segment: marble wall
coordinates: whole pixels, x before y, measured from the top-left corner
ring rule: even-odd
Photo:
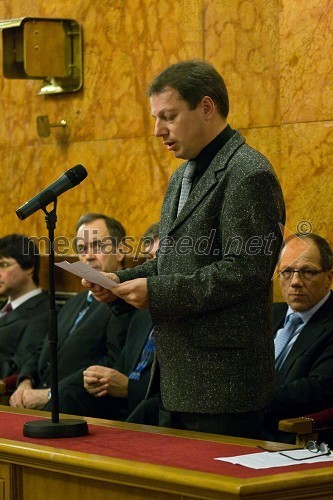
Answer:
[[[41,236],[46,234],[44,217],[41,211],[24,221],[18,221],[15,209],[75,164],[82,163],[88,171],[88,178],[79,186],[59,197],[57,235],[72,236],[76,219],[85,211],[102,211],[121,220],[129,234],[137,238],[147,226],[158,219],[164,192],[170,175],[179,164],[153,135],[153,127],[146,90],[151,79],[167,65],[181,59],[197,57],[211,61],[223,75],[229,88],[231,107],[230,124],[243,132],[250,144],[259,149],[271,160],[281,181],[286,200],[288,213],[287,226],[290,230],[310,228],[332,240],[333,201],[331,197],[333,144],[333,0],[307,0],[305,4],[296,0],[145,0],[59,0],[46,2],[42,0],[1,0],[0,5],[0,20],[29,16],[73,18],[82,25],[84,34],[84,85],[82,91],[66,95],[38,96],[40,81],[4,79],[0,68],[0,152],[2,179],[0,187],[0,226],[2,234],[15,231]],[[51,122],[68,121],[66,129],[53,128],[50,137],[42,138],[37,135],[36,122],[37,115],[48,115]]]

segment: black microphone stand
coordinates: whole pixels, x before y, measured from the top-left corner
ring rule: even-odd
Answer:
[[[65,437],[73,437],[82,436],[88,434],[88,426],[86,421],[82,420],[67,419],[59,420],[58,374],[57,351],[58,332],[57,331],[57,318],[55,294],[55,277],[54,264],[55,260],[54,253],[54,232],[57,220],[56,210],[57,202],[57,198],[52,195],[54,203],[54,208],[48,213],[46,207],[50,202],[49,191],[44,198],[44,204],[41,198],[42,209],[46,215],[45,218],[49,236],[49,297],[50,301],[49,314],[49,337],[50,359],[51,391],[51,400],[52,420],[36,420],[24,423],[23,434],[28,437],[56,438]]]

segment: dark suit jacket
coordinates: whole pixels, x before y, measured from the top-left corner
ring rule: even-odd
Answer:
[[[301,331],[285,361],[276,375],[276,385],[273,399],[267,410],[266,422],[267,426],[270,421],[275,422],[282,418],[297,417],[305,414],[319,411],[325,408],[333,406],[333,292],[320,309],[315,313]],[[274,332],[283,327],[288,304],[283,303],[276,303],[273,310],[274,318]]]
[[[127,399],[117,398],[113,398],[109,396],[98,398],[90,395],[83,387],[83,381],[82,370],[76,373],[64,380],[59,384],[59,407],[61,412],[76,415],[81,415],[100,418],[124,420],[131,411],[144,399],[149,382],[153,353],[146,366],[142,372],[139,380],[129,380]],[[148,311],[140,310],[135,310],[130,322],[128,324],[128,331],[125,344],[119,357],[114,364],[113,368],[128,376],[135,368],[140,360],[142,352],[152,328],[152,322]],[[44,409],[50,411],[51,407],[49,403]]]
[[[122,281],[147,276],[150,312],[156,329],[156,351],[160,369],[162,402],[166,410],[203,413],[226,413],[255,411],[263,408],[272,396],[274,377],[274,351],[271,318],[271,280],[277,260],[282,238],[279,223],[284,224],[285,212],[281,188],[271,166],[265,157],[245,144],[245,139],[237,131],[215,157],[207,170],[196,185],[179,216],[176,216],[182,178],[186,162],[173,174],[166,193],[161,214],[160,249],[157,258],[137,267],[117,273]]]
[[[129,376],[131,372],[135,369],[140,359],[143,350],[153,327],[150,315],[147,310],[137,310],[135,313],[129,326],[126,342],[121,354],[114,366],[115,369]],[[144,398],[146,394],[150,378],[151,369],[153,358],[153,352],[146,366],[142,372],[139,380],[129,379],[128,390],[128,411],[131,412]]]
[[[58,343],[57,347],[58,357],[58,378],[59,382],[80,369],[84,369],[92,364],[101,363],[111,366],[119,355],[124,344],[127,331],[127,316],[122,317],[120,321],[113,316],[106,305],[93,300],[87,312],[73,332],[69,334],[72,326],[79,312],[86,302],[87,292],[82,292],[69,300],[61,309],[58,316]],[[21,370],[19,378],[32,377],[35,387],[41,388],[50,387],[50,359],[48,338],[44,340],[41,350],[30,359]]]
[[[48,323],[49,295],[44,292],[26,301],[11,312],[0,318],[0,379],[17,373],[38,348],[43,341],[47,333]]]

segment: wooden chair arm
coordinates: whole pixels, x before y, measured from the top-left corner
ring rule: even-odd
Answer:
[[[302,446],[306,446],[306,443],[310,440],[318,440],[318,435],[313,428],[314,420],[309,417],[298,417],[296,418],[292,418],[280,420],[278,426],[279,430],[289,433],[294,433],[296,436],[295,444]]]
[[[7,390],[5,381],[4,380],[0,380],[0,395],[6,394]]]
[[[304,444],[309,440],[317,440],[318,438],[328,440],[333,439],[333,407],[330,407],[315,413],[310,413],[301,417],[285,419],[279,421],[279,430],[290,433],[296,434],[296,444]]]
[[[312,433],[313,429],[313,419],[306,417],[299,417],[297,418],[292,418],[280,420],[278,426],[279,430],[286,432],[290,432],[298,434],[305,434]]]

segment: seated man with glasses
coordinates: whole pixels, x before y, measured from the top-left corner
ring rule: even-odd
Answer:
[[[278,420],[285,418],[298,417],[307,413],[316,412],[333,405],[333,295],[330,289],[333,277],[333,255],[331,247],[325,239],[316,234],[305,235],[299,234],[291,235],[285,242],[278,266],[278,275],[285,303],[276,303],[273,307],[273,324],[275,335],[275,354],[276,382],[274,396],[265,414],[264,439],[273,441],[290,442],[291,435],[278,431]]]

